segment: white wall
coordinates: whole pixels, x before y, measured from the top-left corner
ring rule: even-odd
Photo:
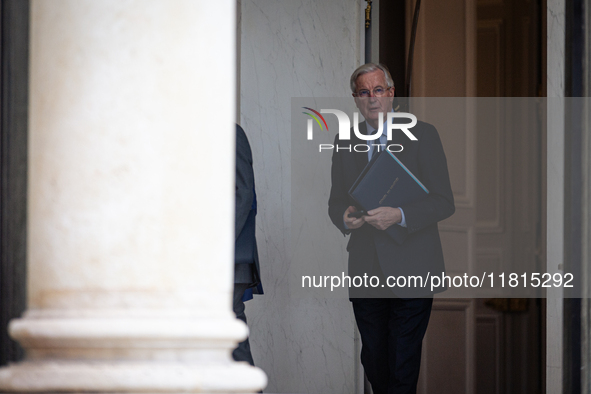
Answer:
[[[290,277],[291,165],[291,97],[351,97],[347,82],[353,70],[360,64],[362,15],[360,2],[353,0],[314,1],[310,0],[284,1],[242,0],[240,60],[240,122],[249,137],[253,152],[258,202],[257,235],[265,295],[256,297],[247,303],[247,316],[251,330],[251,344],[255,361],[269,376],[268,393],[354,393],[359,382],[358,345],[351,306],[347,299],[304,298],[296,295]],[[341,234],[333,227],[335,242],[345,242]],[[318,204],[328,206],[326,199]]]

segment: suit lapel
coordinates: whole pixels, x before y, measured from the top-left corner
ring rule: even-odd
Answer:
[[[403,146],[403,150],[401,152],[393,153],[398,159],[404,162],[407,155],[409,151],[408,147],[409,140],[403,132],[398,129],[393,130],[392,141],[389,141],[389,144],[398,144]]]

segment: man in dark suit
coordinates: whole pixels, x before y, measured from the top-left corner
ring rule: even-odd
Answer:
[[[256,198],[251,148],[245,133],[240,126],[236,124],[236,183],[235,206],[235,258],[233,308],[236,317],[246,323],[245,307],[244,301],[252,298],[253,288],[255,292],[261,293],[258,254],[255,235]],[[241,342],[233,352],[233,358],[237,361],[246,361],[254,366],[248,338]]]
[[[352,132],[350,141],[340,141],[336,135],[334,146],[344,143],[348,145],[367,144],[372,146],[368,153],[335,148],[332,161],[332,184],[329,202],[329,214],[333,223],[345,234],[351,234],[347,248],[349,252],[349,276],[366,274],[379,276],[383,285],[387,276],[421,276],[426,279],[427,274],[441,274],[444,270],[443,257],[437,223],[453,214],[455,210],[444,151],[436,129],[431,125],[420,122],[410,130],[418,141],[411,141],[401,130],[393,129],[391,142],[386,140],[387,128],[385,124],[379,142],[361,140]],[[422,342],[431,313],[432,295],[430,288],[411,287],[352,289],[350,297],[362,341],[361,361],[375,394],[415,393],[419,374]],[[403,145],[403,150],[395,155],[429,190],[427,198],[397,207],[379,207],[358,218],[348,216],[358,209],[347,193],[372,155],[392,144]],[[394,94],[393,80],[385,67],[375,64],[366,64],[356,69],[351,78],[351,87],[356,104],[366,120],[358,126],[362,134],[375,134],[379,127],[379,112],[386,120],[386,113],[391,112]]]

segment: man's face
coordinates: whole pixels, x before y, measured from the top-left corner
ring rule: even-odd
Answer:
[[[394,93],[394,88],[388,89],[384,73],[380,70],[376,70],[359,76],[356,81],[356,94],[354,94],[355,100],[357,106],[368,123],[373,127],[378,129],[379,123],[378,115],[381,111],[384,114],[383,119],[383,123],[386,119],[386,113],[392,109],[392,105]],[[363,93],[367,94],[369,91],[369,97],[358,97]],[[383,93],[380,97],[379,95],[380,87]],[[378,94],[378,98],[374,92],[374,89]]]

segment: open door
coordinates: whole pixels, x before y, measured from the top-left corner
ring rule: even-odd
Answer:
[[[447,156],[457,213],[439,225],[448,274],[473,273],[486,266],[539,272],[545,264],[543,241],[545,237],[543,171],[543,136],[530,122],[537,122],[536,116],[503,115],[496,127],[478,127],[477,118],[466,111],[466,128],[439,130]],[[531,0],[451,0],[445,1],[423,0],[415,45],[412,87],[412,97],[535,97],[541,94],[545,70],[541,63],[541,34],[545,16],[539,2]],[[543,301],[535,299],[436,299],[423,350],[423,362],[419,387],[419,393],[543,393],[544,342]],[[407,46],[415,0],[405,2]],[[388,39],[381,34],[379,47]],[[389,58],[380,51],[380,60]]]

